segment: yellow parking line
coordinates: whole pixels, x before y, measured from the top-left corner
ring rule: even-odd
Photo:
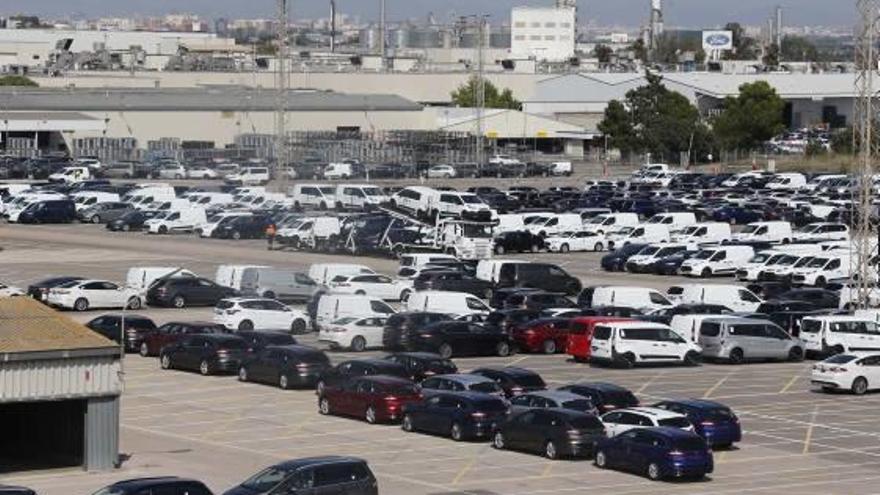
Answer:
[[[552,462],[547,462],[547,465],[543,471],[541,475],[541,478],[545,478],[549,477],[551,472],[554,465],[555,464],[551,461]]]
[[[513,366],[519,363],[520,363],[529,357],[528,355],[524,355],[506,364],[505,366]]]
[[[787,392],[794,384],[796,382],[802,377],[798,373],[798,375],[793,376],[789,382],[781,389],[779,393],[782,394]]]
[[[820,406],[816,405],[811,415],[810,422],[805,436],[803,449],[802,454],[806,456],[809,452],[815,425],[816,417]]]
[[[462,478],[469,472],[476,462],[478,457],[474,456],[465,464],[453,479],[451,485],[457,485]]]
[[[731,372],[719,380],[710,388],[706,391],[702,398],[707,399],[722,385],[734,374]]]

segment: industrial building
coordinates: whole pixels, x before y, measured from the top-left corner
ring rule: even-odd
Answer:
[[[529,58],[544,61],[560,62],[568,60],[575,56],[576,34],[576,11],[574,7],[558,6],[560,7],[515,7],[511,13],[511,55],[514,59],[519,58]]]
[[[0,439],[0,472],[65,467],[81,467],[87,470],[106,470],[118,465],[119,439],[119,403],[122,390],[119,346],[29,297],[0,298]]]

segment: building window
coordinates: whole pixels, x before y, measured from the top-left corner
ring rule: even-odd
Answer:
[[[539,28],[541,27],[541,23],[539,22],[533,22],[532,24],[531,22],[531,27],[534,28]]]
[[[571,39],[570,36],[566,35],[561,35],[560,37],[560,41],[569,41]]]
[[[546,35],[544,38],[545,41],[555,41],[555,36],[553,35]]]
[[[526,27],[526,23],[521,21],[519,21],[515,23],[515,27],[518,28],[524,28]]]
[[[541,40],[541,36],[539,35],[533,35],[529,38],[533,41],[539,41]]]
[[[544,27],[547,28],[556,28],[556,23],[554,22],[547,22]]]
[[[516,35],[514,38],[515,40],[519,41],[523,41],[527,38],[526,37],[525,35]]]
[[[571,26],[571,24],[567,22],[565,22],[561,24],[562,29],[563,28],[570,28]]]

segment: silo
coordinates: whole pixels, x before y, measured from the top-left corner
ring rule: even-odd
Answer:
[[[378,51],[380,35],[380,30],[378,26],[372,25],[360,30],[360,48],[369,52]]]

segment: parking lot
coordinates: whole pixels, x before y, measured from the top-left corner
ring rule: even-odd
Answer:
[[[565,357],[521,354],[506,358],[456,359],[462,371],[488,364],[524,366],[541,374],[551,387],[581,380],[606,380],[631,388],[645,404],[659,398],[706,397],[731,405],[743,422],[744,440],[730,451],[716,452],[716,471],[707,482],[658,484],[630,474],[598,470],[588,461],[549,461],[527,454],[493,450],[488,443],[456,443],[448,439],[404,432],[397,426],[372,426],[360,421],[318,415],[314,391],[290,391],[239,382],[233,377],[202,377],[196,374],[160,370],[157,360],[131,355],[126,358],[121,434],[125,462],[119,470],[107,473],[68,471],[29,473],[0,478],[0,482],[28,485],[44,495],[86,494],[118,479],[171,474],[202,479],[216,492],[222,492],[268,464],[284,459],[327,454],[344,454],[365,457],[378,477],[382,494],[528,494],[604,490],[621,494],[694,493],[779,493],[789,490],[804,494],[872,493],[880,474],[880,426],[875,418],[880,396],[819,395],[808,388],[809,363],[755,364],[738,367],[706,364],[699,368],[652,367],[629,370],[604,369],[567,361]],[[222,263],[257,263],[304,269],[313,262],[352,260],[332,255],[267,251],[263,241],[201,241],[188,237],[151,237],[140,234],[109,234],[100,226],[81,225],[49,226],[0,225],[0,280],[19,287],[49,275],[77,275],[121,281],[130,265],[182,266],[209,277]],[[611,283],[667,288],[679,278],[603,273],[598,266],[599,254],[562,255],[526,255],[524,259],[545,259],[559,264],[589,285]],[[211,309],[140,311],[157,321],[210,319]],[[394,273],[398,263],[390,259],[358,258],[381,273]],[[347,352],[329,353],[334,363],[352,356]],[[70,315],[85,322],[100,312]],[[301,338],[302,343],[314,343],[314,335]]]

